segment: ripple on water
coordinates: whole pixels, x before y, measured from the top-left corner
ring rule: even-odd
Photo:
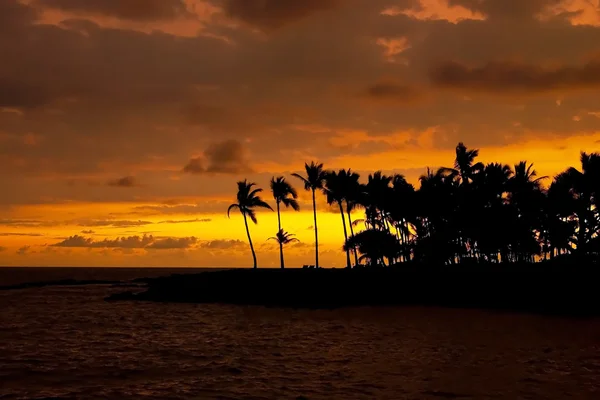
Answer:
[[[196,399],[331,399],[395,399],[402,398],[429,399],[600,398],[600,320],[563,320],[555,318],[474,311],[415,308],[363,308],[328,311],[308,311],[213,305],[132,303],[106,303],[101,299],[114,289],[102,286],[84,287],[58,287],[0,292],[0,380],[7,383],[0,386],[0,398],[134,398],[157,399],[183,398]]]

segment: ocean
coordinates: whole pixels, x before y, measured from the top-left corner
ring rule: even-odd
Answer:
[[[0,399],[518,399],[600,399],[600,319],[574,319],[473,310],[409,307],[353,308],[317,311],[219,305],[167,304],[132,302],[105,302],[103,297],[125,289],[107,285],[57,286],[0,291]],[[25,282],[64,279],[128,280],[133,278],[165,275],[175,270],[167,269],[38,268],[28,269],[0,269],[0,286]]]

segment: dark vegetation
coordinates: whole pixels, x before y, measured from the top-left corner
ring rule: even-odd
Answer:
[[[568,269],[569,273],[556,260],[545,264],[523,264],[475,266],[398,266],[383,268],[341,269],[240,269],[156,278],[149,282],[147,290],[115,294],[106,300],[134,300],[159,302],[212,303],[317,309],[359,306],[383,306],[396,305],[437,306],[467,308],[479,308],[571,316],[600,316],[600,308],[597,293],[597,273],[589,268],[575,266]]]
[[[597,269],[600,249],[600,154],[581,153],[581,167],[572,167],[557,175],[546,188],[531,164],[523,161],[513,167],[497,163],[484,164],[477,162],[478,150],[468,150],[461,142],[457,147],[454,167],[428,171],[420,180],[420,189],[415,189],[402,175],[386,176],[381,171],[369,175],[366,182],[361,182],[358,174],[350,170],[326,171],[319,163],[306,164],[306,175],[294,174],[312,194],[315,237],[315,268],[278,270],[232,270],[190,275],[176,275],[149,281],[147,292],[114,294],[109,300],[132,299],[154,301],[213,303],[319,308],[379,305],[423,305],[470,307],[569,315],[600,315],[600,302],[597,295]],[[343,245],[347,269],[319,269],[316,196],[323,192],[329,204],[339,209],[346,239]],[[278,232],[274,238],[280,245],[281,267],[284,267],[283,246],[295,239],[281,228],[281,205],[298,210],[297,193],[283,177],[272,179],[271,185],[278,213]],[[273,209],[258,196],[261,191],[254,183],[238,182],[238,200],[230,209],[239,209],[243,215],[256,269],[256,257],[250,236],[247,217],[256,223],[256,208]],[[364,210],[364,218],[352,220],[358,209]]]
[[[427,171],[420,179],[420,188],[416,188],[401,175],[386,175],[379,171],[369,175],[366,182],[360,182],[360,175],[350,170],[326,171],[321,163],[305,164],[306,175],[294,174],[312,194],[315,238],[315,266],[319,269],[316,194],[323,193],[330,205],[339,209],[345,240],[343,245],[347,268],[386,266],[402,263],[423,263],[437,265],[531,263],[569,255],[592,258],[600,254],[600,153],[581,153],[581,166],[568,168],[553,179],[538,176],[532,164],[524,160],[513,167],[499,163],[484,164],[477,161],[479,150],[470,150],[460,142],[456,148],[454,166]],[[257,195],[263,190],[244,180],[238,183],[237,203],[229,209],[238,208],[243,215],[256,269],[257,263],[246,218],[257,222],[255,210],[259,208],[273,209]],[[271,186],[278,214],[278,235],[288,235],[281,227],[280,205],[298,210],[297,191],[282,177],[273,177]],[[282,269],[284,266],[283,241],[279,241]],[[359,209],[364,211],[364,218],[351,220]],[[541,183],[546,180],[550,181],[546,188]]]

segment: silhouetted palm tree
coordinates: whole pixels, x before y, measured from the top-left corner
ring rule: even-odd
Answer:
[[[461,184],[466,184],[470,183],[476,173],[480,172],[485,166],[481,163],[475,161],[479,154],[479,149],[473,149],[469,150],[461,141],[456,148],[456,156],[454,164],[454,169],[449,169],[454,175],[460,179]]]
[[[312,193],[313,211],[314,221],[315,243],[315,267],[319,269],[319,260],[318,237],[317,219],[316,196],[315,194],[317,190],[323,190],[326,174],[322,163],[315,163],[314,161],[309,164],[305,162],[306,177],[296,173],[291,175],[301,180],[304,184],[305,190],[310,190]]]
[[[296,190],[286,181],[284,177],[271,178],[270,186],[276,203],[276,207],[278,219],[278,232],[282,232],[280,210],[280,204],[283,204],[286,208],[290,207],[298,212],[300,208],[297,201],[298,195]],[[280,264],[282,269],[286,267],[284,265],[283,248],[283,243],[279,241],[280,247]]]
[[[563,200],[571,203],[572,212],[569,218],[577,222],[576,246],[579,254],[584,254],[588,252],[590,243],[595,243],[595,239],[600,233],[600,217],[599,212],[600,198],[600,153],[595,153],[589,154],[582,152],[580,157],[581,163],[581,171],[572,167],[557,176],[554,183],[555,191],[562,190],[564,193],[560,196]],[[598,248],[593,251],[597,252]]]
[[[400,245],[394,236],[389,231],[385,231],[374,229],[369,229],[356,234],[345,241],[344,249],[347,251],[352,248],[357,248],[361,255],[360,260],[366,260],[368,265],[373,266],[385,266],[384,257],[391,261],[400,255],[401,249]]]
[[[283,229],[280,229],[277,233],[275,237],[271,237],[266,240],[275,240],[279,244],[282,269],[284,264],[283,251],[282,249],[284,245],[294,242],[298,242],[300,241],[296,238],[292,236],[296,236],[294,235],[284,231]]]
[[[532,262],[569,254],[578,254],[588,257],[600,257],[600,153],[581,153],[581,169],[571,167],[556,176],[547,190],[541,185],[544,178],[539,176],[531,163],[522,160],[511,169],[508,165],[496,162],[485,165],[477,161],[478,150],[470,150],[462,142],[457,145],[453,167],[427,171],[420,179],[418,191],[401,175],[388,176],[379,171],[370,174],[366,183],[361,183],[359,175],[348,169],[325,173],[322,164],[305,164],[306,176],[295,174],[313,194],[316,261],[318,266],[318,237],[316,221],[316,190],[323,190],[330,205],[336,205],[341,214],[345,240],[343,248],[346,254],[346,266],[351,268],[350,251],[354,252],[355,265],[365,259],[370,266],[407,262],[442,264],[481,263],[513,263]],[[272,178],[271,185],[277,205],[279,233],[274,239],[280,243],[280,259],[283,267],[283,245],[295,240],[281,228],[280,203],[295,208],[296,192],[281,178]],[[246,198],[255,198],[259,190],[252,191],[252,185],[241,181],[237,204],[232,205],[228,211],[236,207],[255,221],[253,207],[266,207]],[[358,208],[364,208],[364,218],[358,218],[353,212]],[[358,222],[365,224],[365,230],[355,233],[354,228]],[[256,260],[246,221],[247,231],[256,266]],[[350,238],[346,224],[346,217],[350,228]]]
[[[353,210],[359,207],[362,199],[364,198],[365,190],[364,186],[360,184],[359,179],[360,179],[360,175],[348,169],[349,170],[340,170],[340,178],[343,184],[343,189],[345,193],[344,197],[345,201],[349,227],[351,236],[354,235],[353,223],[351,214]],[[353,248],[353,252],[356,266],[359,262],[357,250]]]
[[[237,182],[238,188],[237,199],[237,203],[231,204],[227,211],[228,218],[232,210],[237,208],[243,216],[246,230],[253,259],[253,268],[257,269],[257,260],[256,255],[250,234],[247,218],[248,216],[256,225],[257,221],[255,210],[257,208],[265,208],[273,211],[270,205],[263,201],[258,195],[263,190],[259,188],[253,189],[253,187],[257,185],[254,183],[248,183],[247,180]]]
[[[383,229],[388,229],[386,210],[386,206],[392,193],[391,183],[393,178],[382,173],[382,171],[376,171],[376,172],[368,176],[368,181],[365,187],[366,195],[365,208],[371,208],[371,216],[380,219],[380,224],[373,220],[372,224],[380,226]]]
[[[347,185],[348,179],[348,171],[344,170],[340,170],[339,172],[331,171],[326,174],[324,192],[327,198],[327,203],[330,205],[336,204],[339,208],[342,219],[345,243],[348,239],[348,236],[345,218],[343,203],[348,193],[348,189]],[[351,269],[350,254],[350,248],[345,248],[346,256],[346,267]]]

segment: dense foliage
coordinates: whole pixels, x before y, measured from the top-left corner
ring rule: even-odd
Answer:
[[[513,167],[499,163],[484,164],[477,161],[479,150],[470,150],[460,142],[457,147],[454,165],[433,170],[429,169],[420,179],[420,186],[418,190],[401,175],[388,176],[379,171],[371,174],[362,183],[358,174],[350,170],[324,171],[320,165],[318,178],[312,183],[301,175],[307,190],[322,191],[330,204],[340,210],[345,237],[346,265],[387,265],[412,261],[437,264],[534,262],[566,254],[598,256],[600,252],[600,153],[581,153],[581,166],[569,168],[552,179],[538,176],[532,164],[522,161]],[[357,209],[364,210],[364,219],[351,220]],[[541,185],[547,178],[549,185]],[[358,224],[365,229],[357,229]]]

